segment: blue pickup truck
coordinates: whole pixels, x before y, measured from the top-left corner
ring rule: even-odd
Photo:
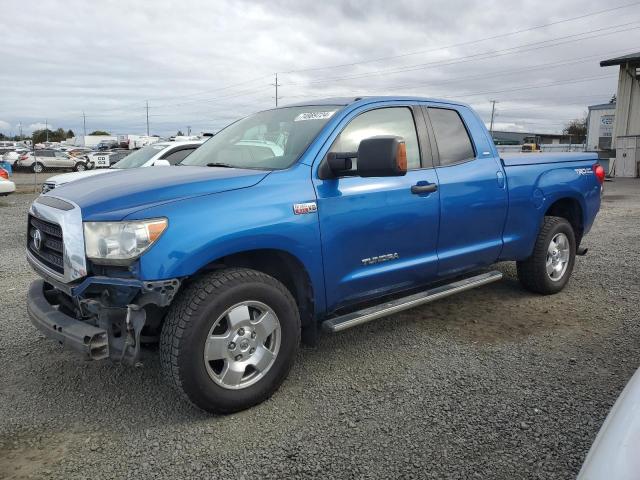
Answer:
[[[587,252],[582,243],[599,211],[604,172],[593,153],[561,154],[531,153],[500,157],[481,119],[466,105],[450,101],[401,97],[335,98],[258,112],[226,127],[175,167],[131,170],[79,180],[36,198],[29,211],[26,258],[42,279],[34,281],[28,293],[28,311],[33,322],[43,333],[88,357],[139,364],[147,344],[159,343],[159,360],[169,382],[194,404],[207,411],[227,413],[247,408],[270,397],[287,376],[301,341],[313,343],[321,330],[336,332],[502,278],[500,272],[486,268],[498,261],[516,261],[519,279],[526,289],[542,294],[556,294],[568,283],[576,256]]]

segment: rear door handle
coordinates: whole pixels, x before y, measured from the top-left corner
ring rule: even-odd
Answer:
[[[437,184],[433,183],[429,184],[419,184],[411,186],[411,193],[416,194],[423,194],[437,192],[438,188]]]

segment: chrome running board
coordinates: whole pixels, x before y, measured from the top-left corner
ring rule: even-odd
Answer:
[[[479,287],[500,280],[503,276],[501,272],[497,271],[491,271],[418,293],[368,308],[326,320],[322,324],[323,329],[329,332],[334,333],[353,327],[412,308],[458,293],[474,288]]]

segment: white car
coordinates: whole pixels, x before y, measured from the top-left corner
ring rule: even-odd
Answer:
[[[6,170],[0,168],[0,196],[5,196],[11,193],[15,192],[16,187],[14,183],[8,179],[8,174]]]
[[[596,438],[585,460],[577,480],[635,480],[640,478],[640,456],[638,455],[640,447],[640,368],[633,376],[626,386],[609,413]]]
[[[155,166],[169,166],[177,164],[185,158],[202,144],[205,140],[195,140],[197,141],[173,142],[160,142],[149,145],[128,155],[118,162],[109,168],[103,168],[80,172],[57,175],[49,178],[42,186],[42,193],[45,193],[67,183],[91,176],[105,174],[120,169],[137,168]]]

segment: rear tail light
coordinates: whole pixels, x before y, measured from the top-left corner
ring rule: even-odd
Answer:
[[[25,155],[20,156],[19,159],[21,161],[26,160],[28,157],[29,156],[25,154]]]
[[[0,177],[5,179],[8,180],[9,178],[8,172],[5,169],[1,168],[0,169]]]
[[[604,169],[600,164],[596,163],[591,167],[594,173],[600,184],[603,184],[605,177],[606,174]]]

